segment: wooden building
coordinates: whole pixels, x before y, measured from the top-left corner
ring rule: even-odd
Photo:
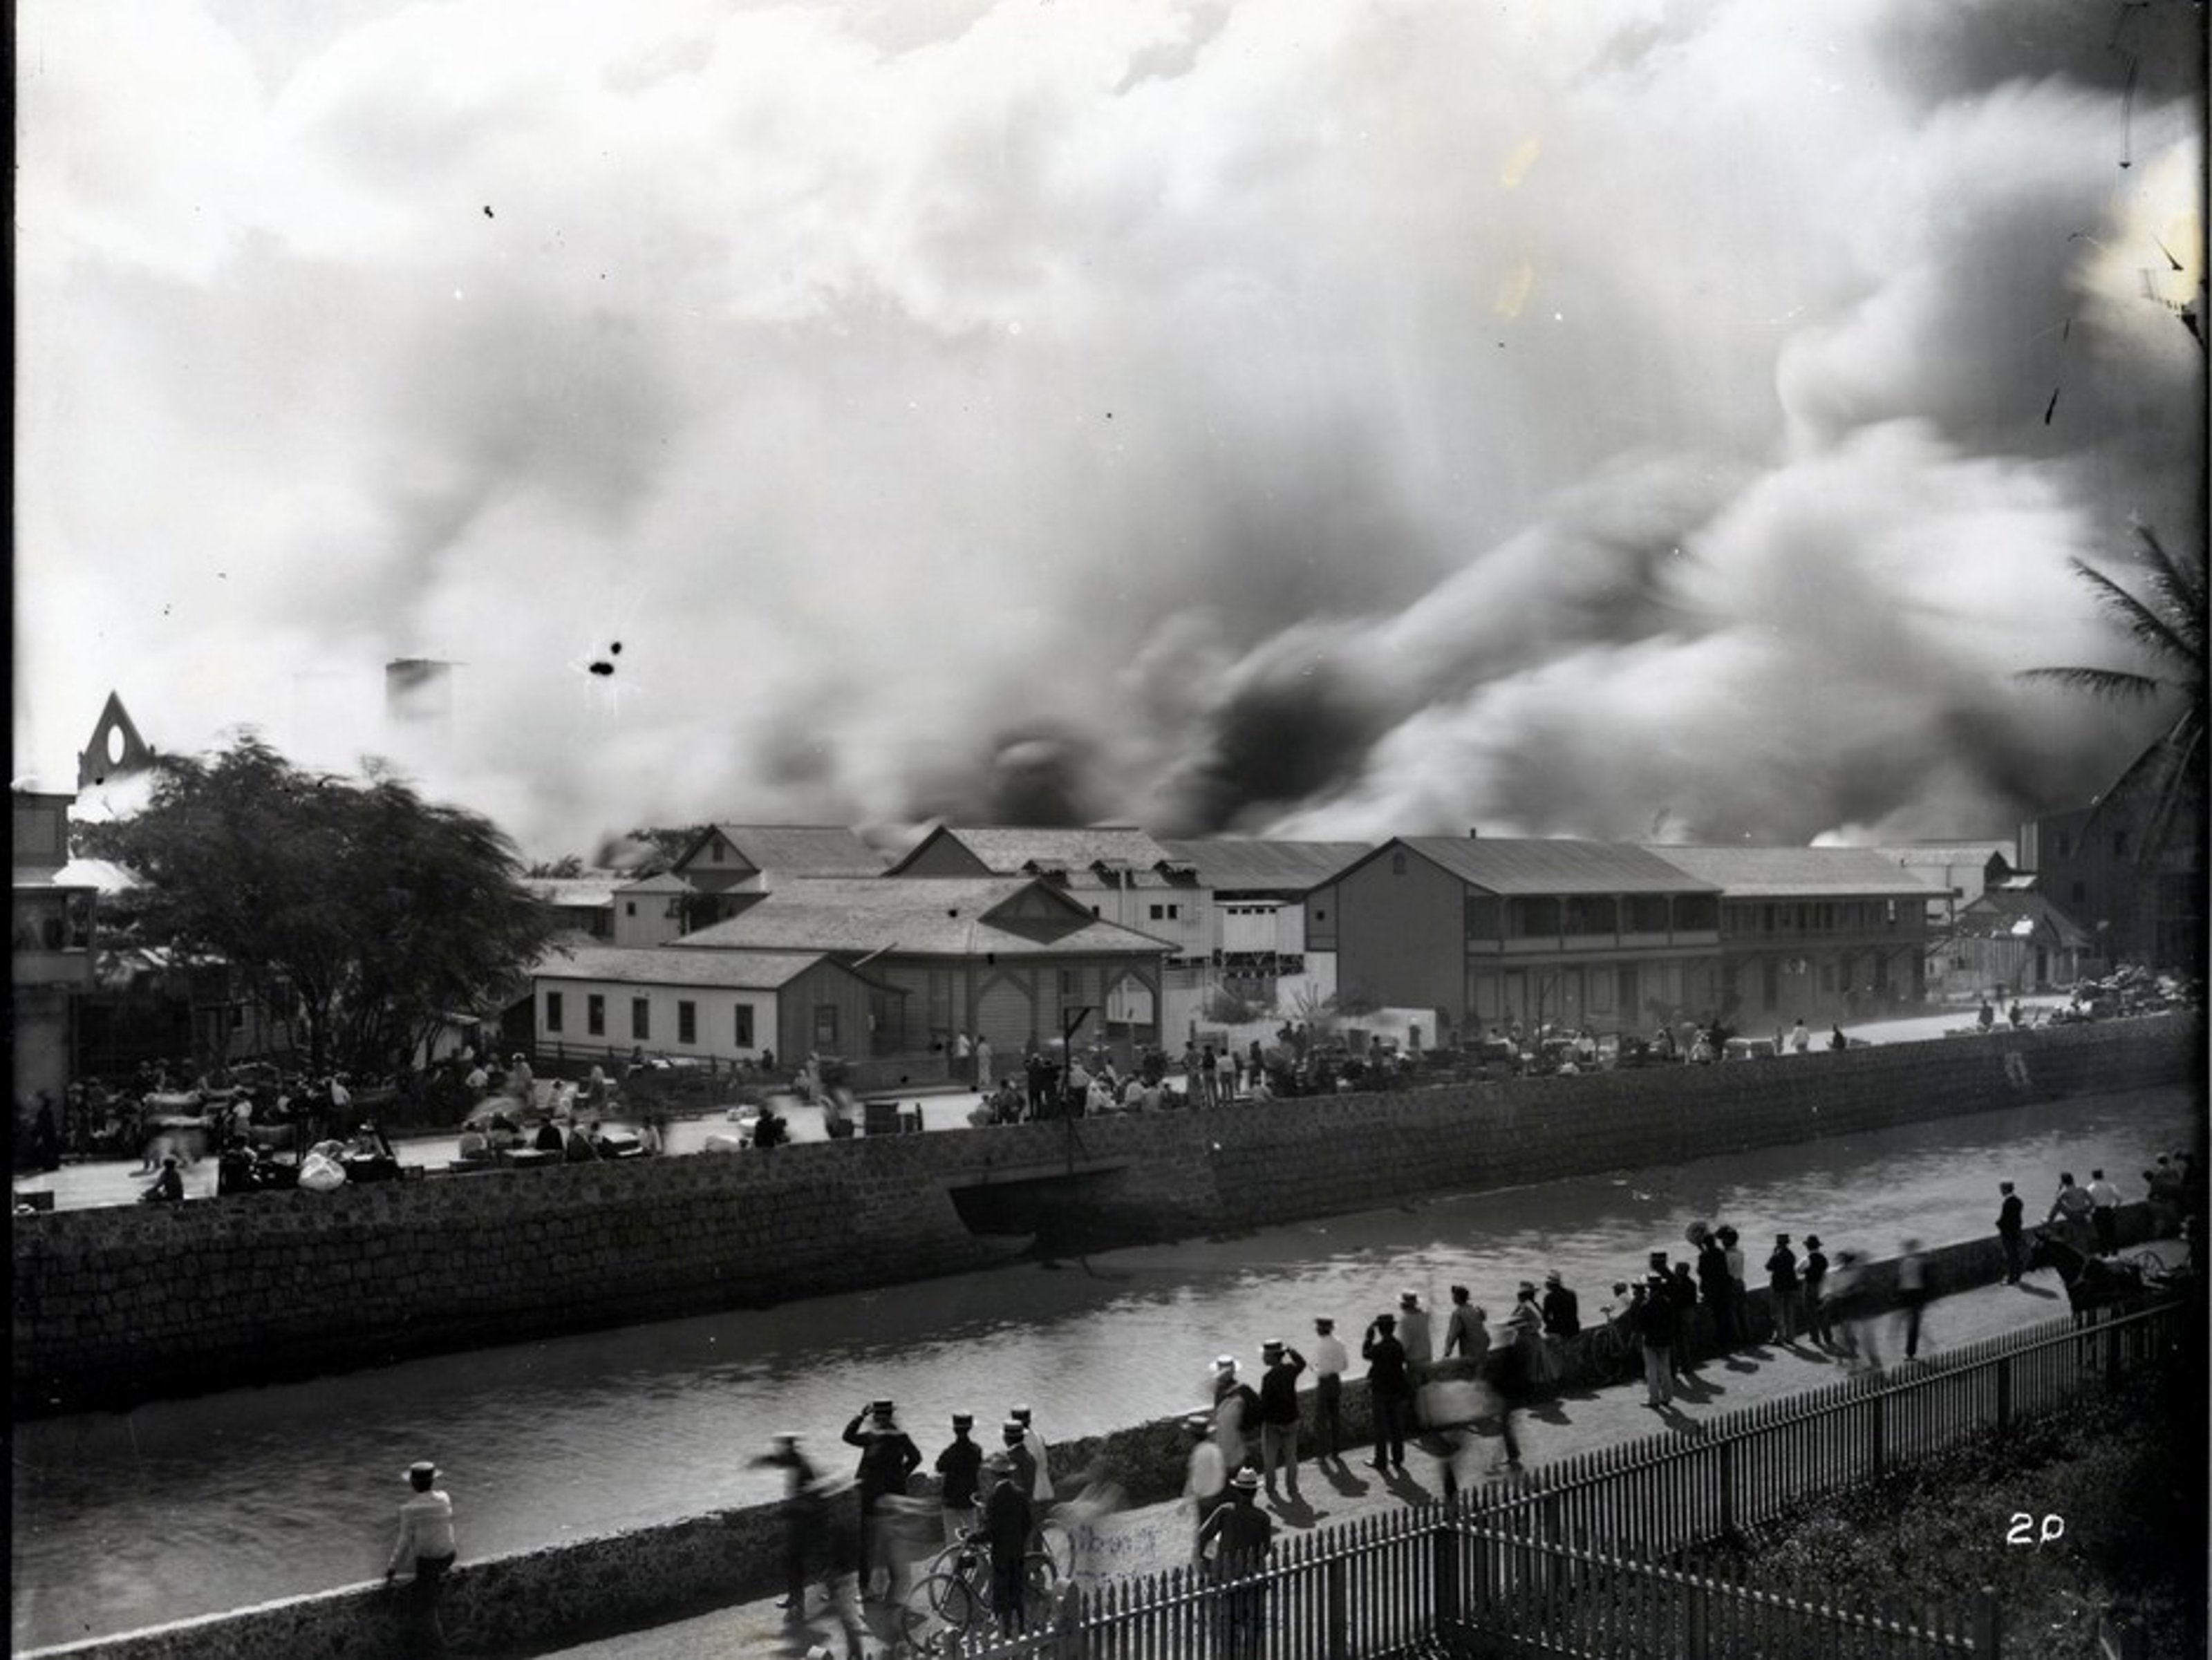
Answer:
[[[1639,1031],[1663,1019],[1716,1014],[1720,986],[1719,889],[1634,845],[1589,841],[1470,837],[1396,839],[1385,843],[1307,894],[1305,930],[1309,948],[1336,951],[1340,990],[1396,1009],[1435,1009],[1445,1037],[1510,1023]]]
[[[1037,877],[825,878],[792,881],[751,899],[736,916],[689,935],[663,950],[688,954],[726,950],[828,954],[882,987],[867,1046],[843,1042],[849,1056],[926,1053],[963,1033],[987,1035],[1002,1057],[1073,1033],[1158,1042],[1157,1016],[1104,1023],[1109,1004],[1157,1011],[1167,942],[1096,917],[1063,889]]]
[[[535,1045],[541,1054],[625,1055],[640,1047],[651,1056],[757,1062],[766,1049],[781,1057],[802,1057],[811,1050],[826,1054],[863,1053],[872,1025],[896,993],[823,953],[722,949],[698,951],[577,944],[546,955],[532,972]]]

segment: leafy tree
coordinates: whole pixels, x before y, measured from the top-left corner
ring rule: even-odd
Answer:
[[[2041,668],[2026,671],[2021,678],[2052,682],[2104,699],[2141,701],[2178,694],[2173,717],[2100,797],[2092,820],[2118,802],[2142,799],[2148,804],[2144,827],[2137,845],[2137,863],[2154,864],[2166,851],[2187,808],[2201,799],[2204,749],[2206,554],[2200,546],[2185,558],[2171,554],[2148,528],[2136,527],[2148,560],[2148,597],[2139,595],[2078,560],[2072,564],[2099,605],[2142,649],[2154,673],[2092,667]]]
[[[580,856],[571,853],[553,861],[533,863],[526,873],[530,879],[571,879],[581,877],[586,872]]]
[[[373,766],[364,780],[304,772],[250,732],[210,759],[167,758],[148,807],[87,839],[138,875],[144,885],[115,899],[104,914],[143,942],[169,946],[183,958],[224,960],[246,991],[295,1017],[307,1039],[308,1065],[378,1072],[405,1063],[449,1010],[470,1010],[517,984],[552,932],[553,914],[517,884],[521,866],[512,842],[487,820],[465,810],[425,802],[405,784]]]

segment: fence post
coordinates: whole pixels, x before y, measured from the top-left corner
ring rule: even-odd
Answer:
[[[1993,1586],[1983,1586],[1975,1595],[1972,1610],[1972,1651],[1978,1660],[1996,1660],[2000,1654],[2002,1638],[2001,1614]]]
[[[1717,1463],[1718,1487],[1717,1507],[1719,1527],[1723,1536],[1733,1536],[1736,1530],[1734,1474],[1735,1441],[1730,1438],[1723,1439],[1718,1443]]]
[[[1878,1383],[1869,1398],[1871,1418],[1869,1461],[1870,1473],[1879,1474],[1886,1466],[1886,1415],[1884,1403],[1886,1392]]]
[[[2106,1326],[2106,1383],[2109,1390],[2117,1390],[2121,1385],[2123,1373],[2122,1360],[2122,1331],[2116,1320]]]
[[[1709,1604],[1705,1585],[1692,1582],[1684,1585],[1686,1625],[1684,1653],[1685,1660],[1711,1660],[1711,1634],[1709,1629]]]
[[[1459,1624],[1462,1602],[1455,1531],[1447,1518],[1439,1518],[1431,1534],[1431,1568],[1434,1582],[1434,1626],[1439,1635]]]
[[[1082,1609],[1083,1594],[1079,1586],[1072,1582],[1066,1587],[1055,1613],[1055,1639],[1052,1651],[1055,1660],[1083,1660],[1088,1650]]]
[[[2007,1355],[1999,1363],[1996,1376],[1996,1425],[2001,1431],[2009,1429],[2012,1421],[2012,1382],[2013,1370],[2011,1356]]]
[[[1349,1646],[1348,1600],[1346,1595],[1346,1562],[1343,1554],[1332,1555],[1327,1562],[1324,1580],[1325,1608],[1328,1660],[1348,1660]]]

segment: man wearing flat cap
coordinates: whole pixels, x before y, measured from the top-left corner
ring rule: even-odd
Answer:
[[[439,1473],[434,1463],[419,1460],[404,1474],[410,1490],[399,1509],[399,1532],[384,1578],[389,1587],[404,1564],[411,1570],[408,1607],[416,1633],[416,1652],[443,1654],[446,1646],[438,1610],[441,1585],[457,1555],[451,1497],[434,1486]]]

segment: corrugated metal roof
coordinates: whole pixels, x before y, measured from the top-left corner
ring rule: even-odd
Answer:
[[[1384,847],[1406,846],[1473,885],[1499,894],[1547,895],[1715,892],[1715,885],[1670,865],[1651,852],[1633,844],[1571,839],[1471,838],[1401,838]]]
[[[662,948],[627,948],[580,945],[542,958],[532,971],[538,978],[604,980],[635,984],[656,984],[740,990],[773,990],[783,985],[826,958],[823,953],[742,950],[683,951]]]
[[[1301,841],[1266,839],[1164,839],[1158,844],[1170,856],[1194,866],[1202,885],[1218,894],[1251,891],[1298,893],[1324,882],[1372,850],[1372,844],[1362,842]]]
[[[2095,938],[2041,893],[2014,889],[1990,889],[1961,909],[1955,922],[1959,933],[1974,937],[2022,936],[2022,924],[2029,938],[2038,930],[2047,930],[2063,948],[2086,949],[2094,945]]]
[[[1966,864],[1986,865],[1992,857],[2002,857],[2009,867],[2016,856],[2014,844],[2008,841],[1963,841],[1948,843],[1927,843],[1876,845],[1867,849],[1893,863],[1909,868],[1948,867]]]
[[[916,851],[939,833],[962,845],[989,869],[1004,874],[1015,874],[1031,863],[1069,869],[1085,869],[1100,861],[1120,861],[1127,867],[1148,870],[1170,855],[1143,829],[1127,826],[1103,826],[1075,828],[944,826],[917,845]]]
[[[1654,845],[1649,851],[1698,879],[1718,885],[1726,898],[1925,898],[1926,886],[1869,848],[1814,847]]]
[[[709,827],[732,844],[752,867],[781,876],[860,876],[880,875],[887,861],[848,827],[841,826],[768,826],[715,823]]]
[[[739,915],[682,936],[674,945],[684,948],[763,948],[939,955],[1055,955],[1108,954],[1148,957],[1174,948],[1169,942],[1093,918],[1087,909],[1037,877],[825,878],[796,881],[780,887]],[[1046,895],[1051,924],[993,915],[1021,894],[1033,892]]]
[[[524,877],[520,884],[535,897],[554,906],[565,908],[611,907],[620,878],[612,876],[558,878]]]

